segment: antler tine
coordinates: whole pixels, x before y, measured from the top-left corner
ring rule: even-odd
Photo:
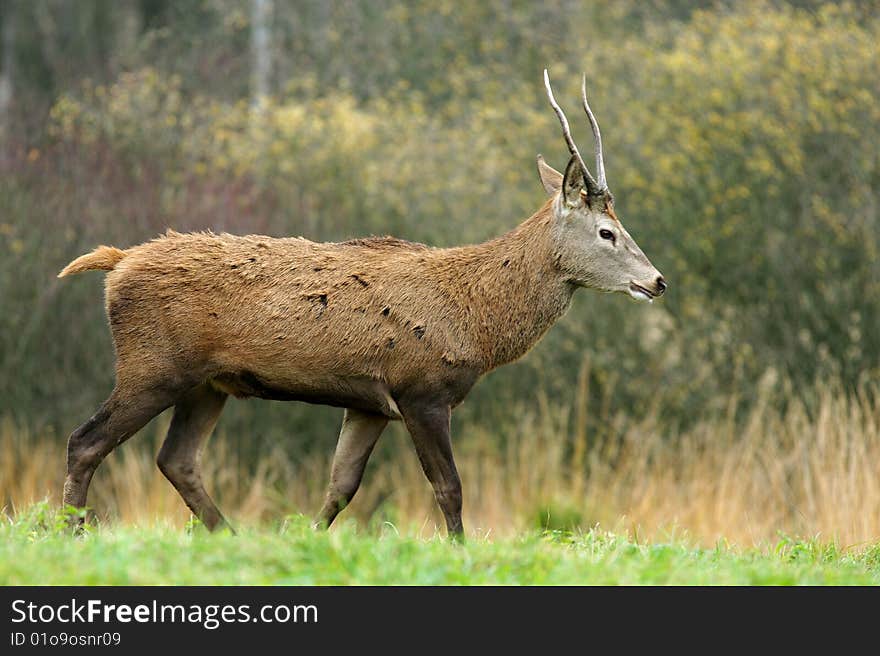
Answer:
[[[550,103],[560,122],[563,130],[563,135],[568,146],[570,153],[576,157],[582,168],[585,176],[591,183],[596,184],[587,168],[585,163],[572,137],[569,124],[565,116],[563,111],[556,101],[551,88],[549,76],[547,69],[544,69],[544,83]]]
[[[598,179],[598,185],[601,190],[607,189],[601,136],[598,124],[588,102],[586,92],[586,76],[584,72],[582,80],[582,99],[583,107],[588,117],[594,137],[595,145],[595,149],[596,167]]]

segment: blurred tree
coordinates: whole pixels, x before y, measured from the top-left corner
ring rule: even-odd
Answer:
[[[602,2],[531,3],[514,0],[456,3],[231,0],[39,1],[16,4],[14,116],[25,128],[11,131],[21,146],[0,175],[0,299],[0,367],[18,374],[1,382],[0,411],[28,424],[75,425],[112,383],[112,356],[100,304],[99,276],[57,286],[56,269],[100,241],[131,245],[172,227],[337,239],[386,232],[441,246],[485,239],[509,229],[539,206],[543,197],[533,169],[536,152],[561,168],[566,151],[540,85],[540,70],[549,65],[571,118],[576,113],[580,71],[586,70],[592,103],[602,125],[611,186],[625,224],[672,283],[666,299],[649,308],[591,294],[578,295],[569,314],[521,364],[492,374],[458,416],[490,425],[514,404],[572,403],[579,378],[594,412],[580,412],[594,428],[616,411],[635,417],[655,403],[671,420],[687,422],[726,407],[732,395],[750,399],[761,380],[790,379],[805,396],[817,378],[838,377],[854,387],[880,369],[880,232],[876,219],[880,184],[880,15],[878,2]],[[239,404],[223,421],[232,428],[279,436],[294,427],[303,440],[331,435],[336,414],[296,406]],[[572,124],[582,148],[589,149],[589,130],[582,118]],[[250,108],[261,88],[269,92],[258,122]]]
[[[271,25],[273,10],[273,0],[252,0],[252,11],[251,15],[252,31],[252,52],[253,62],[251,95],[253,104],[258,105],[266,100],[271,92],[270,86],[272,65],[271,32]]]
[[[0,143],[5,145],[9,130],[11,109],[14,99],[15,63],[16,8],[17,0],[9,0],[0,7],[0,49]]]

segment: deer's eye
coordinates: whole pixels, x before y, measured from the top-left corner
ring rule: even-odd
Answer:
[[[599,236],[603,239],[612,241],[612,244],[615,240],[615,236],[613,232],[609,230],[605,229],[601,229],[599,232]]]

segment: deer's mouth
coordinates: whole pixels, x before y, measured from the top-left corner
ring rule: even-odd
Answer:
[[[630,296],[637,300],[642,301],[652,302],[656,295],[646,288],[633,282],[631,282],[628,288],[628,292]]]

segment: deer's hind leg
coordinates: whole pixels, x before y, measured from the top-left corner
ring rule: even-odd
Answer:
[[[86,504],[88,489],[94,472],[106,456],[115,448],[133,435],[158,414],[174,403],[175,395],[175,386],[162,385],[150,386],[118,383],[113,392],[93,416],[70,435],[67,450],[67,474],[64,485],[63,504],[83,509]]]
[[[204,445],[214,428],[228,395],[215,389],[209,383],[204,383],[188,391],[175,405],[173,418],[166,438],[157,457],[157,463],[161,471],[176,489],[190,509],[210,531],[223,526],[231,528],[205,489],[201,474],[201,455]]]

